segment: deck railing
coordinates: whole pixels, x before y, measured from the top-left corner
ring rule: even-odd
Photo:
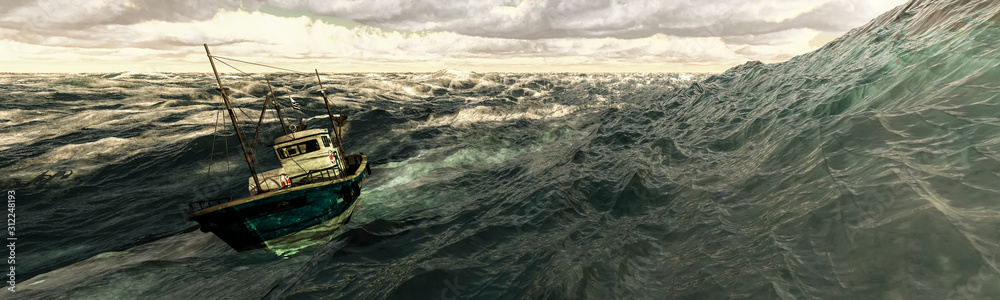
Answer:
[[[298,178],[303,178],[297,181],[300,184],[306,184],[327,181],[339,179],[346,177],[346,174],[340,174],[339,176],[335,173],[340,170],[335,167],[323,168],[325,169],[313,170],[309,171],[307,174],[296,176]],[[294,179],[293,182],[296,182]]]
[[[290,179],[294,183],[283,188],[293,187],[292,186],[333,180],[345,178],[356,172],[362,161],[361,156],[349,155],[347,157],[348,167],[345,174],[336,175],[337,167],[332,167],[309,171],[307,174],[295,176]],[[189,215],[209,207],[229,202],[234,199],[226,197],[208,200],[198,200],[189,202]],[[270,192],[272,190],[266,190],[258,194]]]

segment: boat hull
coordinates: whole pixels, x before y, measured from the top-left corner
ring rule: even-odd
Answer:
[[[352,164],[350,175],[345,178],[302,185],[261,194],[209,207],[190,214],[187,219],[200,223],[203,231],[210,231],[236,250],[241,251],[267,247],[269,241],[336,219],[341,219],[343,223],[347,222],[357,202],[367,174],[367,159],[362,155],[355,154],[354,160],[359,164]]]

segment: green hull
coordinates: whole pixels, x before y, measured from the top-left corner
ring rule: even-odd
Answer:
[[[265,247],[268,241],[307,229],[333,219],[342,218],[346,224],[350,216],[341,217],[346,213],[351,213],[358,200],[368,171],[367,158],[362,154],[353,154],[348,157],[349,165],[348,176],[344,178],[301,185],[269,192],[208,207],[192,213],[186,219],[200,223],[203,231],[210,231],[238,251],[248,250]]]

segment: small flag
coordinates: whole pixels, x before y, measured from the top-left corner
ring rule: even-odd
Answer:
[[[300,110],[301,108],[300,104],[294,100],[290,95],[289,97],[291,101],[291,105],[294,110]]]

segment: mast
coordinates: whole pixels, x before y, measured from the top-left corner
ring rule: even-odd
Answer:
[[[281,112],[280,107],[277,101],[271,86],[270,80],[265,78],[266,81],[268,85],[270,98],[273,103],[273,104],[278,115],[279,121],[283,130],[283,132],[286,136],[288,134],[288,130],[284,122],[284,119]]]
[[[346,153],[343,146],[341,137],[341,133],[338,128],[337,122],[335,120],[329,103],[328,98],[322,85],[322,82],[318,73],[318,69],[314,69],[317,79],[319,83],[326,107],[327,108],[331,123],[333,126],[333,130],[337,138],[338,143],[341,154],[346,157]]]
[[[251,155],[244,141],[233,110],[228,97],[228,88],[225,88],[222,83],[214,63],[214,59],[211,54],[207,45],[208,44],[203,44],[209,59],[219,86],[218,90],[219,90],[225,103],[227,109],[235,130],[236,135],[239,141],[244,154],[244,157],[250,169],[251,174],[258,192],[258,193],[262,192],[259,180],[253,164]]]
[[[256,141],[261,128],[261,125],[265,115],[267,106],[268,106],[269,99],[266,95],[265,99],[261,112],[258,122],[255,129],[252,141],[250,144],[251,145],[250,149],[252,153],[256,151]]]

